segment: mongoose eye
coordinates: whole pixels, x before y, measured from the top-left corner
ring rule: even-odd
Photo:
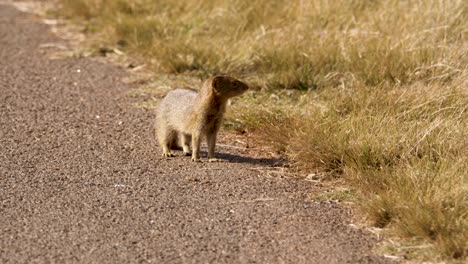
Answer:
[[[238,83],[236,82],[234,82],[233,85],[233,87],[236,87],[234,88],[238,87]]]

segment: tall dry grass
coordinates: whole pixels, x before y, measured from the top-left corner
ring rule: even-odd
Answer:
[[[300,107],[288,106],[271,108],[275,100],[270,97],[260,98],[248,98],[248,102],[238,101],[232,114],[237,120],[242,120],[270,144],[282,151],[297,168],[328,177],[342,177],[360,193],[360,203],[376,226],[388,227],[404,236],[418,238],[433,245],[432,249],[449,258],[466,258],[468,235],[468,121],[467,115],[468,93],[465,81],[458,79],[449,84],[427,84],[418,82],[407,86],[375,87],[358,86],[345,88],[331,88],[311,93],[299,102]],[[241,113],[248,105],[257,105],[254,112]]]
[[[156,70],[172,73],[189,73],[204,76],[220,73],[226,73],[244,77],[260,87],[306,89],[333,86],[357,79],[369,85],[375,85],[383,82],[400,83],[413,82],[430,78],[448,80],[468,63],[466,54],[468,7],[463,0],[445,1],[400,1],[396,0],[380,1],[357,0],[353,1],[288,1],[284,0],[272,1],[264,0],[252,1],[242,0],[232,1],[218,0],[188,1],[152,0],[63,0],[63,15],[78,16],[91,20],[90,30],[100,30],[105,36],[104,41],[111,45],[118,43],[125,46],[127,50],[149,58]]]
[[[297,168],[333,177],[342,177],[361,194],[360,204],[377,226],[391,229],[403,236],[415,238],[422,243],[429,243],[440,258],[466,259],[468,255],[468,148],[467,144],[468,66],[468,4],[461,0],[400,1],[396,0],[304,1],[191,0],[181,1],[159,0],[62,0],[58,14],[85,22],[90,36],[96,36],[97,44],[116,46],[144,60],[157,72],[204,77],[220,73],[232,74],[248,81],[250,85],[262,89],[235,101],[228,117],[231,124],[243,126],[260,135],[284,153]]]

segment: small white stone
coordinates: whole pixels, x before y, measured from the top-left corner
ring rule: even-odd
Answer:
[[[384,254],[384,258],[395,260],[396,260],[400,258],[397,256],[392,255],[388,255]]]
[[[313,173],[311,173],[304,179],[307,181],[309,181],[318,182],[320,179],[317,174]]]

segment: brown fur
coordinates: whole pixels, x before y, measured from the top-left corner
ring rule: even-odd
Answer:
[[[173,145],[174,140],[181,143],[183,150],[186,155],[190,155],[190,140],[192,147],[192,160],[199,161],[200,144],[202,137],[206,136],[208,147],[208,156],[209,160],[214,160],[214,153],[217,133],[221,125],[227,102],[229,98],[240,95],[248,89],[247,85],[238,80],[228,76],[216,76],[205,81],[197,95],[192,91],[184,89],[179,89],[169,92],[163,100],[158,110],[155,127],[159,142],[163,149],[163,156],[169,157],[173,156],[170,150]]]

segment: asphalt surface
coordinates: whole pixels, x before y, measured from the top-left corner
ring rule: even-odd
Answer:
[[[283,177],[269,177],[261,169],[269,167],[270,161],[227,149],[220,149],[226,162],[216,163],[192,163],[188,157],[163,158],[152,136],[153,112],[133,107],[134,99],[127,94],[133,88],[121,81],[127,75],[124,69],[88,58],[49,59],[42,44],[65,42],[49,32],[47,25],[41,24],[40,19],[5,5],[0,6],[0,263],[382,263],[386,260],[371,253],[377,239],[367,233],[350,225],[350,211],[338,204],[313,202],[307,197],[318,190],[309,182]]]

